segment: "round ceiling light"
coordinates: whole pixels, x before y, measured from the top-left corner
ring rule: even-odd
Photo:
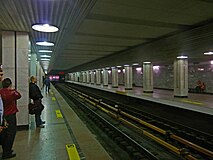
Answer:
[[[40,57],[45,58],[50,58],[52,56],[46,55],[40,55]]]
[[[59,29],[55,26],[54,26],[47,24],[34,24],[36,25],[32,25],[32,29],[37,30],[35,31],[46,32],[57,32]]]
[[[181,59],[187,59],[189,57],[185,56],[179,56],[176,58]]]
[[[36,42],[37,45],[46,46],[54,46],[54,43],[44,41],[42,42]]]
[[[150,64],[152,62],[144,61],[146,62],[142,62],[145,64]]]
[[[213,55],[213,52],[205,52],[204,55]]]
[[[41,61],[50,61],[50,59],[45,58],[41,58]]]
[[[52,51],[50,50],[39,50],[40,53],[52,53]]]

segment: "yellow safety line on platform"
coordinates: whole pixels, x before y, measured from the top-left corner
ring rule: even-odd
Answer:
[[[148,93],[142,93],[143,96],[150,96],[152,94]]]
[[[181,100],[184,102],[194,104],[199,105],[203,105],[203,103],[199,102],[195,102],[187,100]]]
[[[60,111],[61,110],[57,110],[55,111],[56,113],[56,117],[59,118],[63,118],[63,116]]]
[[[66,147],[68,155],[70,160],[80,160],[80,158],[76,148],[75,144],[67,144]]]
[[[54,97],[52,97],[52,101],[55,101],[57,99]]]
[[[116,93],[119,94],[127,95],[128,94],[124,91],[120,91],[116,90]]]

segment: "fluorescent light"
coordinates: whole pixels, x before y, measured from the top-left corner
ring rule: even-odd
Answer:
[[[126,64],[125,63],[124,67],[128,67],[130,65]]]
[[[213,60],[209,62],[211,63],[212,64],[213,64]]]
[[[185,56],[179,56],[176,58],[181,59],[187,59],[189,57]]]
[[[31,59],[32,58],[28,58],[29,62]]]
[[[117,68],[123,67],[121,66],[117,66]]]
[[[204,55],[213,55],[213,52],[205,52]]]
[[[52,53],[52,51],[50,50],[39,50],[40,53]]]
[[[44,42],[36,42],[37,45],[46,46],[54,46],[54,43],[50,42],[42,41]]]
[[[40,55],[40,57],[45,58],[50,58],[52,56],[46,55]]]
[[[32,26],[33,29],[37,31],[44,32],[57,32],[59,29],[55,26],[47,24],[36,24]]]

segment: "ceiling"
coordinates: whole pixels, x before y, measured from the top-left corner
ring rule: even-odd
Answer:
[[[105,57],[120,53],[141,45],[154,42],[161,39],[193,29],[199,26],[208,24],[213,22],[213,0],[124,0],[0,0],[0,30],[8,30],[29,32],[33,52],[38,52],[39,49],[49,49],[53,50],[49,71],[58,70],[67,70],[94,61],[101,59]],[[59,27],[59,31],[54,33],[49,33],[39,32],[32,30],[31,25],[38,23],[47,23]],[[46,47],[36,46],[34,42],[43,40],[53,42],[56,45],[52,47]],[[159,60],[162,56],[157,55]]]

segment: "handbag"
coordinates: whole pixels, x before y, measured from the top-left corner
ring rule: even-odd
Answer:
[[[37,105],[33,103],[29,103],[28,106],[29,114],[33,115],[34,114],[35,114],[38,108],[38,106]]]
[[[44,108],[44,106],[41,102],[41,100],[35,100],[34,103],[30,103],[28,104],[29,114],[33,115],[34,114],[41,112]]]

